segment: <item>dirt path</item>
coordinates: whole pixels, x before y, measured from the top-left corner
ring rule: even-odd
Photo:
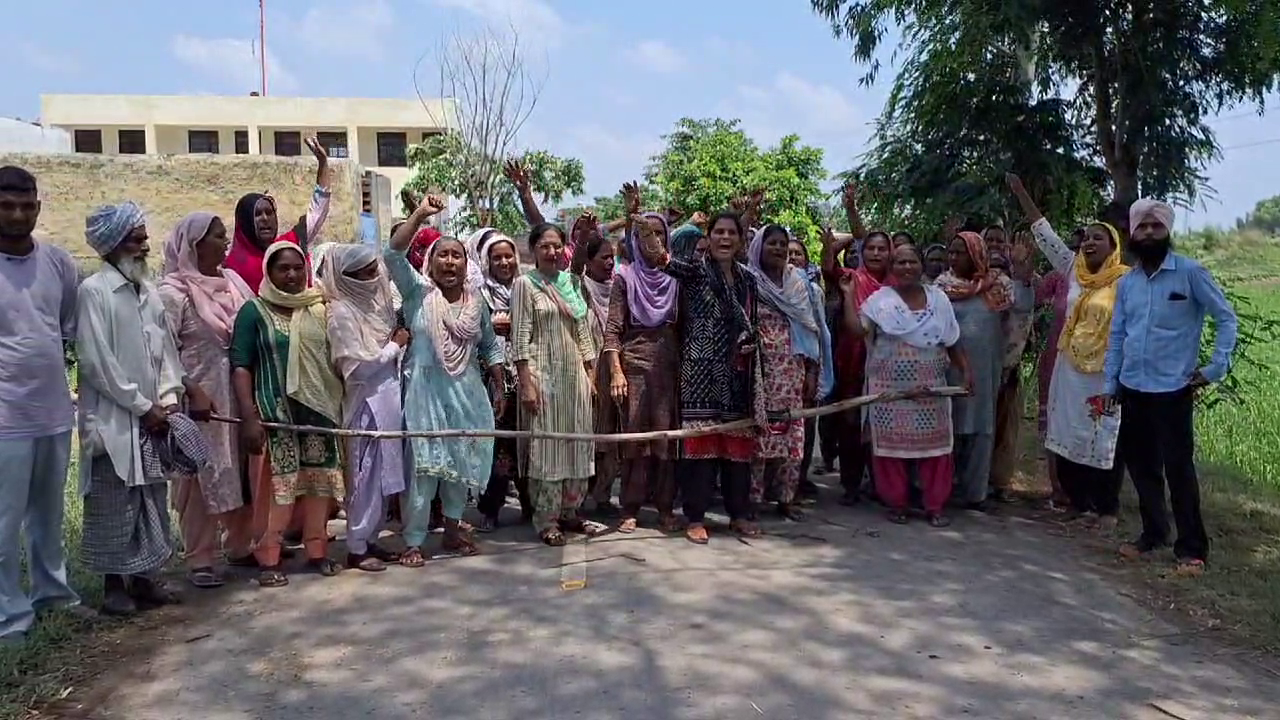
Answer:
[[[1202,641],[1178,632],[1114,589],[1104,575],[1075,558],[1076,546],[1027,521],[1010,518],[959,518],[950,530],[890,526],[869,510],[831,509],[822,520],[773,527],[791,536],[762,538],[747,545],[721,535],[704,548],[642,532],[630,538],[614,535],[588,544],[585,589],[561,591],[563,551],[531,546],[531,530],[505,530],[486,543],[487,556],[436,562],[417,572],[396,567],[378,577],[348,572],[332,580],[297,575],[287,590],[259,591],[248,584],[227,591],[206,618],[170,630],[171,642],[102,681],[112,689],[95,717],[137,720],[237,720],[465,718],[500,720],[643,718],[656,720],[913,718],[1215,720],[1274,717],[1280,702],[1280,682],[1248,667],[1229,667]]]

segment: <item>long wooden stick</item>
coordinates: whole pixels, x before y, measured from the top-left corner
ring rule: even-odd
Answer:
[[[756,425],[754,419],[745,419],[712,426],[675,430],[629,433],[595,434],[548,432],[516,430],[456,429],[417,431],[360,430],[262,422],[264,428],[343,437],[364,437],[384,439],[416,438],[477,438],[481,437],[535,439],[606,443],[642,442],[660,440],[676,440],[750,428]],[[825,406],[787,411],[788,420],[798,420],[827,415],[868,405],[929,397],[953,397],[968,394],[963,387],[937,387],[902,391],[890,391],[843,400]],[[238,425],[242,419],[217,415],[213,415],[211,420]]]

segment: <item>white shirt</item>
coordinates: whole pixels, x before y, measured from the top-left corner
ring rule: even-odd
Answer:
[[[182,393],[182,370],[173,339],[166,329],[162,299],[153,284],[145,282],[137,288],[114,267],[104,262],[99,272],[85,280],[78,289],[77,340],[79,391],[80,480],[82,493],[88,493],[92,457],[106,453],[118,475],[130,487],[147,484],[141,463],[139,437],[140,419],[154,404],[164,408],[178,404]]]

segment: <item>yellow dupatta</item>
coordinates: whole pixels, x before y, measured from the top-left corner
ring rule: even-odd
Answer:
[[[1094,374],[1102,371],[1117,294],[1116,290],[1119,279],[1131,269],[1121,261],[1119,232],[1108,223],[1094,223],[1106,228],[1112,238],[1115,249],[1107,258],[1097,272],[1089,272],[1083,254],[1076,254],[1073,271],[1081,292],[1070,314],[1066,319],[1059,342],[1061,348],[1076,369],[1081,373]]]
[[[270,304],[293,310],[290,320],[290,336],[286,372],[286,393],[288,397],[317,412],[337,424],[341,422],[341,403],[343,395],[343,386],[330,364],[329,344],[327,334],[327,312],[323,293],[317,287],[308,287],[296,294],[285,293],[273,285],[266,267],[275,254],[286,249],[302,252],[296,244],[286,241],[279,241],[269,246],[264,254],[263,267],[263,280],[259,290],[260,299]]]

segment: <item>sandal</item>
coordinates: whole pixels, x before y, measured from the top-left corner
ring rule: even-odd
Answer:
[[[563,547],[566,543],[566,539],[561,531],[557,528],[548,528],[540,532],[540,538],[545,545],[553,547]]]
[[[287,575],[279,569],[279,566],[262,568],[257,579],[258,587],[265,588],[277,588],[287,586],[289,582]]]
[[[399,560],[399,564],[404,567],[411,568],[422,568],[425,564],[425,559],[419,547],[409,547],[401,556]]]
[[[903,525],[907,524],[909,520],[908,515],[905,511],[897,510],[892,510],[887,513],[886,518],[890,523],[898,525]]]
[[[360,554],[348,553],[346,560],[346,568],[355,569],[373,573],[386,571],[386,563],[371,554]]]
[[[446,536],[442,543],[442,548],[445,552],[454,554],[465,557],[477,555],[480,551],[477,545],[463,533],[452,536]]]
[[[637,530],[638,524],[637,519],[633,517],[623,518],[617,528],[618,533],[629,534],[633,533]]]
[[[795,522],[805,522],[807,518],[806,514],[800,509],[793,504],[780,502],[777,506],[778,513],[785,519]]]
[[[696,524],[690,524],[685,531],[686,538],[692,543],[700,545],[706,545],[709,541],[709,536],[707,530],[701,523]]]
[[[399,561],[400,557],[400,553],[395,551],[386,549],[376,544],[370,544],[368,548],[367,554],[385,563],[395,563]]]
[[[951,526],[951,519],[943,514],[938,513],[928,515],[928,524],[934,528],[945,528]]]
[[[187,579],[190,584],[199,589],[211,589],[221,587],[225,584],[225,581],[217,575],[213,568],[208,566],[190,569],[187,574]]]
[[[673,514],[667,514],[659,517],[659,531],[665,533],[671,533],[678,532],[681,528],[680,520]]]
[[[1174,571],[1174,575],[1181,577],[1198,577],[1204,574],[1206,567],[1204,560],[1193,558],[1182,558],[1177,561]]]
[[[481,520],[479,525],[475,528],[477,532],[486,534],[494,532],[498,526],[497,518],[485,516]]]
[[[338,563],[328,558],[321,558],[319,559],[309,559],[307,562],[308,569],[325,577],[332,577],[338,575],[342,570],[342,566]]]
[[[761,535],[761,531],[758,525],[753,522],[746,520],[733,520],[730,525],[731,529],[737,534],[742,537],[757,537]]]

